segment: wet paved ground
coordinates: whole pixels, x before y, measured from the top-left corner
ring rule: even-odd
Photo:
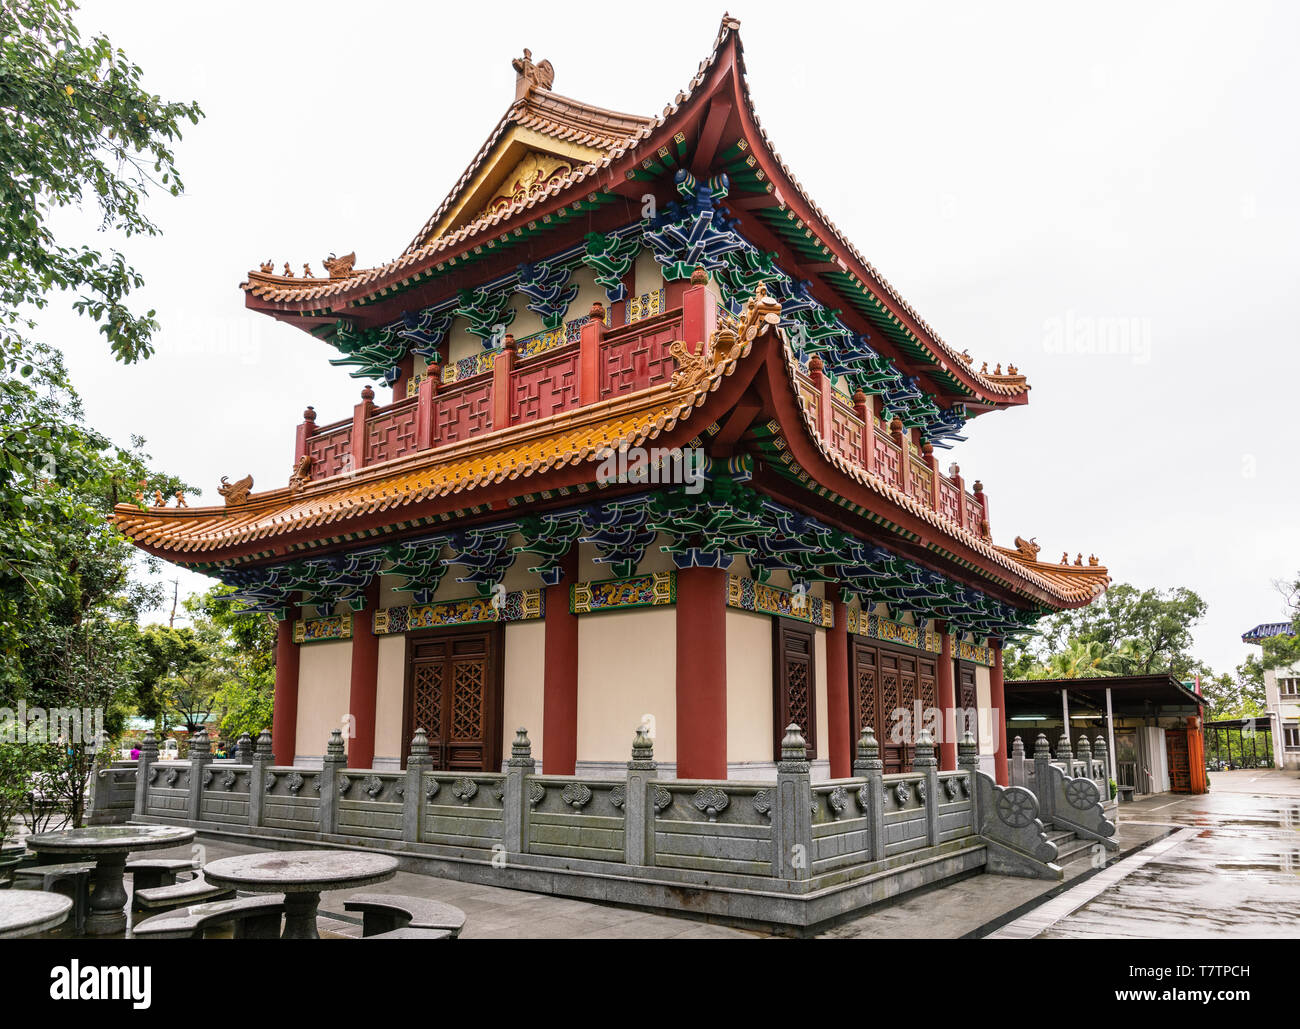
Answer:
[[[951,938],[984,933],[984,927],[1017,912],[1021,915],[996,932],[997,937],[1076,938],[1300,937],[1300,774],[1242,770],[1212,774],[1212,793],[1194,798],[1163,794],[1121,808],[1118,838],[1124,850],[1102,873],[1090,878],[1088,861],[1067,865],[1063,891],[1058,883],[982,874],[878,908],[829,929],[824,936],[844,938]],[[503,889],[401,872],[391,881],[366,890],[431,897],[459,906],[469,915],[463,938],[757,938],[763,934],[666,915],[626,910],[578,900]],[[322,897],[321,938],[359,937],[358,921],[338,919],[347,890]],[[257,849],[204,838],[207,861]],[[188,848],[157,855],[189,857]],[[65,938],[67,928],[46,935]],[[1124,856],[1154,840],[1148,849]]]
[[[1245,770],[1213,773],[1210,794],[1179,798],[1167,794],[1123,808],[1124,819],[1169,825],[1180,830],[1171,845],[1038,934],[1035,938],[1300,938],[1300,777],[1293,772]]]

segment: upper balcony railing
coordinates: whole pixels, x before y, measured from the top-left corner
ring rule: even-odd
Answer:
[[[308,407],[297,433],[295,465],[310,456],[309,478],[317,480],[355,471],[420,450],[434,449],[481,434],[631,393],[670,379],[676,367],[668,348],[675,339],[698,345],[710,336],[716,321],[716,302],[704,286],[686,289],[681,307],[613,329],[607,328],[598,304],[582,325],[579,340],[540,347],[530,342],[520,349],[509,336],[503,348],[459,363],[445,378],[435,369],[418,382],[414,395],[382,407],[375,405],[373,389],[366,386],[351,418],[317,427],[314,409]],[[897,419],[883,423],[862,391],[850,399],[833,387],[817,357],[795,373],[802,400],[825,443],[849,462],[868,469],[915,500],[978,535],[988,537],[988,501],[979,482],[968,492],[955,465],[953,477],[940,473],[930,443],[917,447]]]

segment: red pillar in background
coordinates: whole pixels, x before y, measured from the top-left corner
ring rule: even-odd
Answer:
[[[989,640],[993,653],[993,663],[990,673],[990,704],[992,711],[992,726],[995,768],[995,778],[998,784],[1005,786],[1009,785],[1009,779],[1007,757],[1007,737],[1002,644],[1002,640]]]
[[[378,585],[374,584],[367,590],[364,610],[352,612],[351,674],[348,713],[351,717],[354,737],[346,741],[348,766],[354,768],[369,768],[373,767],[376,720],[378,655],[378,639],[373,632],[373,613],[378,605]]]
[[[829,755],[831,778],[846,778],[852,775],[852,750],[856,732],[851,723],[848,656],[847,612],[838,583],[827,583],[827,600],[831,604],[833,624],[826,634],[827,688],[827,722],[830,742]]]
[[[293,626],[300,613],[297,607],[287,609],[285,618],[277,624],[276,657],[272,725],[272,747],[277,763],[291,765],[295,759],[299,677],[299,648],[293,639]]]
[[[677,778],[722,780],[727,778],[727,718],[726,613],[727,573],[724,569],[691,567],[677,571],[676,631],[676,698]]]
[[[545,587],[544,636],[544,703],[541,748],[542,766],[547,774],[574,775],[576,768],[577,742],[579,619],[570,610],[570,586],[578,579],[578,550],[575,543],[563,560],[563,576],[559,584]]]
[[[940,622],[937,627],[941,635],[941,652],[938,664],[937,686],[941,739],[939,748],[940,770],[949,771],[957,769],[956,706],[952,637],[947,624]]]

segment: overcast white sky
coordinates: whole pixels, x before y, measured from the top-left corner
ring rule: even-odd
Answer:
[[[1295,59],[1300,13],[1281,3],[1051,5],[944,3],[727,3],[741,22],[753,96],[767,132],[814,199],[942,336],[980,361],[1015,363],[1034,385],[1027,409],[979,417],[951,458],[987,486],[995,539],[1037,536],[1046,556],[1096,552],[1119,582],[1195,588],[1210,604],[1196,637],[1200,656],[1225,671],[1247,655],[1240,632],[1282,613],[1271,581],[1300,571],[1294,407],[1300,376],[1296,307],[1300,250]],[[711,46],[723,7],[595,3],[454,5],[402,3],[88,3],[79,18],[84,32],[101,29],[145,69],[147,87],[171,99],[198,99],[208,115],[178,148],[187,195],[151,204],[165,237],[131,242],[127,253],[149,281],[138,300],[159,310],[159,353],[140,367],[115,366],[91,325],[56,311],[44,317],[47,335],[63,346],[92,424],[119,439],[144,434],[159,465],[202,487],[209,504],[220,476],[253,473],[259,486],[286,482],[302,406],[314,403],[324,424],[349,414],[361,384],[326,362],[333,352],[301,332],[245,310],[238,282],[261,259],[301,264],[355,249],[362,267],[396,256],[450,188],[514,95],[510,60],[526,46],[556,66],[556,91],[619,110],[656,113],[684,87]],[[1086,353],[1080,342],[1100,328],[1124,353]]]

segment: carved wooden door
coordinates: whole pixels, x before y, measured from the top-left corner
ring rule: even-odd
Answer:
[[[865,725],[873,729],[878,741],[882,741],[887,732],[887,724],[881,721],[879,690],[879,669],[876,649],[870,646],[860,637],[850,637],[850,660],[852,717],[850,723],[851,751],[856,761],[856,743]]]
[[[780,748],[786,725],[793,723],[798,725],[807,745],[809,759],[816,758],[816,739],[814,631],[811,627],[777,617],[774,621],[774,678],[774,744],[775,760],[780,760]]]
[[[977,702],[976,671],[973,665],[963,662],[957,662],[957,701],[959,709],[956,728],[959,743],[963,733],[969,731],[974,735],[978,746],[979,733],[977,711]]]
[[[404,738],[407,751],[414,731],[422,727],[427,733],[434,770],[456,771],[497,771],[500,765],[501,715],[501,686],[500,631],[438,632],[424,637],[409,637],[408,681]]]
[[[910,768],[910,756],[904,739],[900,738],[900,730],[906,725],[895,715],[903,707],[904,685],[903,664],[904,658],[894,652],[879,650],[880,683],[880,712],[882,729],[877,732],[885,773],[901,772]],[[910,679],[914,682],[914,668]]]

